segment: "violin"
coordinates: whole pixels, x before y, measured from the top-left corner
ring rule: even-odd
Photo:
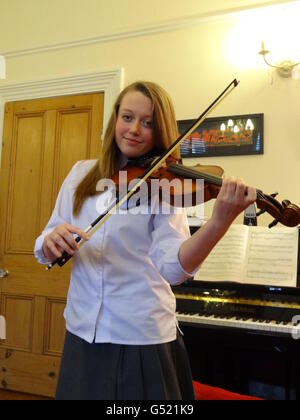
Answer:
[[[218,166],[197,165],[192,167],[183,165],[178,161],[171,157],[169,157],[162,166],[150,175],[145,182],[151,187],[151,182],[155,180],[159,181],[159,188],[160,198],[172,206],[179,207],[189,207],[201,204],[217,197],[222,186],[224,170]],[[269,226],[271,228],[279,223],[289,227],[294,227],[300,225],[300,208],[288,200],[283,200],[281,203],[275,199],[277,193],[269,195],[263,193],[260,189],[256,189],[257,195],[256,204],[259,210],[258,216],[266,212],[270,214],[274,219]],[[145,169],[145,163],[139,164],[139,160],[133,161],[121,171],[126,171],[126,178],[119,176],[120,172],[115,173],[112,178],[118,190],[127,190],[129,184],[136,180],[140,179]],[[121,184],[126,179],[127,185]],[[161,183],[162,180],[167,180],[167,183]],[[203,183],[196,182],[203,179]],[[193,182],[185,182],[190,179]],[[147,191],[151,192],[151,188]]]
[[[235,78],[224,90],[177,140],[166,150],[162,154],[159,158],[153,160],[146,168],[142,166],[135,170],[131,169],[131,178],[135,180],[133,187],[128,190],[126,185],[125,192],[118,197],[115,203],[109,206],[106,211],[94,220],[84,231],[91,237],[105,222],[118,209],[131,198],[144,182],[156,176],[156,179],[173,179],[175,175],[184,179],[191,179],[195,181],[191,183],[192,187],[189,192],[193,198],[197,194],[197,190],[193,191],[193,186],[199,178],[204,180],[204,202],[217,197],[222,184],[222,170],[218,167],[211,167],[203,172],[203,167],[198,165],[192,168],[186,167],[173,161],[171,157],[174,151],[188,136],[194,132],[212,110],[231,92],[240,84]],[[261,191],[257,189],[257,204],[261,211],[260,214],[266,211],[272,215],[275,220],[270,224],[270,228],[279,222],[287,226],[297,226],[300,222],[300,215],[299,208],[285,199],[281,204],[275,200],[274,195],[267,196]],[[65,251],[62,256],[51,263],[45,269],[49,270],[57,263],[61,268],[72,256]],[[78,236],[74,239],[80,246],[85,243],[83,239]],[[183,185],[185,189],[184,181]]]

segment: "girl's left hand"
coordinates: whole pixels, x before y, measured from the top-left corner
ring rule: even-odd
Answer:
[[[214,219],[214,223],[225,228],[229,227],[238,215],[253,203],[255,202],[257,196],[256,189],[252,187],[247,187],[243,180],[230,177],[224,178],[222,186],[215,203],[212,215],[212,219]]]

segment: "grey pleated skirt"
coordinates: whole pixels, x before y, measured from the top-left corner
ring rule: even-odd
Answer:
[[[96,343],[90,344],[67,331],[56,395],[56,400],[194,400],[194,393],[190,365],[182,337],[178,334],[177,340],[169,343],[154,345],[122,345],[106,343]]]

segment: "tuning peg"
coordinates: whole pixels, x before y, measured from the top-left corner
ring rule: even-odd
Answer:
[[[257,218],[258,217],[266,212],[266,210],[260,210],[260,211],[256,213]]]
[[[272,197],[274,198],[280,193],[277,192],[269,195]]]
[[[287,207],[292,203],[288,200],[283,200],[282,203],[283,207]]]
[[[275,219],[272,223],[270,223],[268,227],[271,228],[275,226],[279,223],[279,220]]]

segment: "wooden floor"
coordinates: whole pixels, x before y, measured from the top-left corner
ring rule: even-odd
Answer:
[[[7,390],[0,389],[0,401],[3,400],[52,400],[52,399],[35,395],[27,394],[11,391],[5,391]]]

